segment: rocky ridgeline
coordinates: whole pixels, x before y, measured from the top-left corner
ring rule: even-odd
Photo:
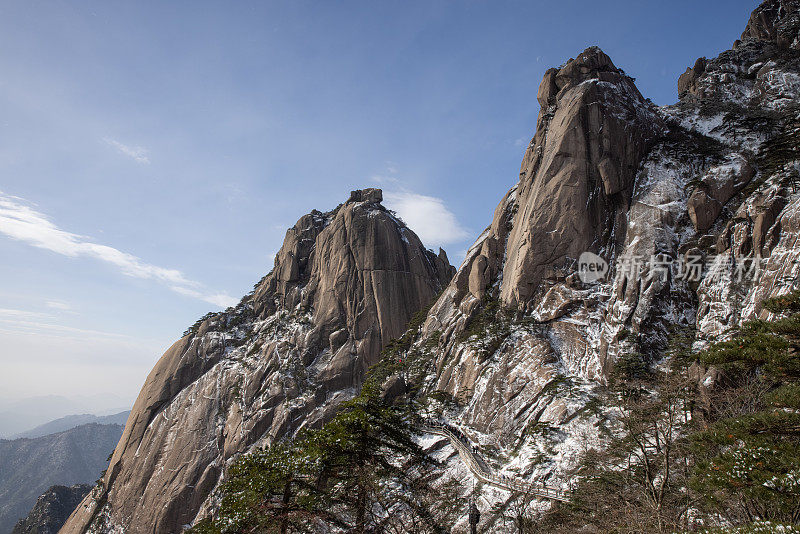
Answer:
[[[235,308],[205,318],[167,351],[150,374],[134,406],[123,435],[100,486],[80,506],[62,531],[176,532],[214,505],[210,498],[233,455],[296,433],[301,428],[317,426],[331,417],[339,403],[354,397],[368,367],[377,362],[383,345],[402,334],[411,316],[430,303],[454,274],[443,251],[438,256],[425,249],[418,237],[381,204],[382,194],[379,188],[353,192],[349,200],[329,213],[312,211],[288,230],[273,269]]]
[[[414,234],[379,205],[380,191],[364,189],[331,213],[311,212],[290,229],[272,272],[235,309],[207,318],[166,353],[144,385],[102,485],[79,507],[62,532],[175,532],[213,510],[209,497],[233,455],[326,420],[341,401],[352,396],[381,349],[443,287],[412,350],[431,357],[433,370],[411,389],[402,375],[391,380],[391,398],[413,390],[449,400],[431,408],[481,448],[496,475],[565,487],[568,471],[589,448],[603,447],[597,424],[610,416],[599,412],[596,394],[621,354],[637,353],[652,364],[659,360],[675,331],[690,332],[698,344],[721,337],[744,320],[765,314],[756,303],[797,286],[800,227],[798,163],[800,75],[800,1],[768,0],[753,12],[740,41],[714,59],[700,58],[679,80],[679,102],[659,109],[640,94],[632,80],[596,46],[545,74],[537,95],[541,107],[536,132],[523,158],[518,182],[499,203],[490,226],[477,239],[454,277],[445,257],[426,252]],[[611,264],[608,278],[585,284],[576,274],[577,257],[588,250]],[[459,479],[470,489],[473,475],[451,454],[437,450],[447,463],[441,477]],[[674,267],[693,258],[714,271],[694,280]],[[714,370],[694,370],[703,387],[713,387]],[[741,279],[736,275],[742,264],[759,266]]]
[[[547,71],[537,95],[541,106],[536,133],[523,158],[519,183],[500,201],[491,224],[472,246],[456,276],[430,312],[419,346],[437,338],[437,369],[424,386],[427,392],[444,391],[455,401],[443,413],[475,442],[490,451],[497,472],[567,487],[569,470],[588,449],[603,447],[597,423],[614,415],[597,413],[596,395],[620,354],[636,354],[656,363],[677,331],[694,335],[698,345],[721,337],[747,319],[765,315],[757,303],[797,286],[800,233],[798,179],[800,68],[800,1],[767,1],[756,10],[734,48],[711,60],[702,58],[679,79],[680,102],[659,109],[641,96],[630,79],[598,48],[590,48],[560,68]],[[576,274],[577,257],[584,251],[595,252],[612,264],[608,278],[584,284]],[[702,277],[681,276],[678,266],[698,260],[707,270]],[[448,473],[469,486],[470,474],[451,456]],[[714,370],[695,369],[701,387],[713,387]]]

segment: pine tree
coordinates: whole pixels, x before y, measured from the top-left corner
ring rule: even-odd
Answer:
[[[452,484],[434,489],[436,463],[427,456],[414,439],[414,419],[408,406],[384,404],[375,388],[365,387],[359,396],[341,406],[338,414],[320,429],[307,430],[293,439],[277,443],[266,449],[242,456],[231,467],[227,482],[222,486],[220,508],[215,517],[201,522],[192,530],[197,533],[273,533],[306,532],[321,528],[337,528],[360,534],[371,532],[408,532],[429,533],[448,532],[456,513],[463,507]]]
[[[709,428],[692,436],[698,460],[692,487],[704,495],[706,509],[717,513],[735,523],[765,520],[793,524],[800,522],[800,356],[800,291],[764,302],[764,307],[779,316],[771,321],[754,321],[747,324],[731,340],[717,344],[698,356],[701,363],[718,367],[723,373],[724,383],[713,404],[715,408]]]

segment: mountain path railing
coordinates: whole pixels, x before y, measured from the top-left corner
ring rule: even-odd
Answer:
[[[446,437],[458,452],[461,459],[474,476],[485,483],[510,491],[526,494],[541,498],[563,502],[569,502],[568,492],[558,488],[539,483],[533,483],[494,474],[487,465],[476,453],[475,448],[466,436],[457,429],[445,423],[429,420],[422,420],[422,426],[427,432]]]

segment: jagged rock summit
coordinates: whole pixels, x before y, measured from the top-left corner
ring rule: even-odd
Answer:
[[[524,308],[546,291],[551,281],[562,279],[583,251],[601,252],[615,249],[624,235],[623,217],[629,207],[636,171],[641,160],[664,127],[654,106],[643,98],[629,76],[615,66],[609,57],[597,47],[591,47],[559,69],[548,69],[539,87],[537,98],[541,106],[535,136],[528,146],[521,165],[519,184],[509,192],[498,207],[491,225],[471,249],[455,282],[456,299],[468,307],[481,298],[488,287],[498,281],[501,301],[508,306]]]
[[[800,0],[767,0],[754,10],[742,35],[741,40],[753,39],[763,41],[773,42],[780,48],[800,49]]]
[[[632,79],[598,48],[593,46],[559,68],[547,70],[536,95],[541,106],[535,134],[523,157],[518,182],[502,199],[489,226],[470,249],[452,282],[431,310],[423,329],[421,347],[431,338],[439,338],[435,352],[436,372],[421,388],[428,392],[441,392],[459,401],[460,409],[448,411],[448,418],[467,432],[474,443],[497,450],[502,458],[514,456],[513,464],[493,466],[510,477],[528,476],[559,481],[560,467],[572,465],[579,453],[570,436],[586,429],[587,423],[579,417],[594,385],[603,382],[608,342],[603,336],[604,312],[611,288],[582,284],[575,273],[577,261],[582,252],[592,252],[610,260],[621,254],[631,233],[628,217],[637,202],[637,178],[646,156],[669,130],[659,109],[640,94]],[[545,424],[558,428],[561,442],[548,452],[529,430]],[[567,382],[573,385],[569,393],[558,388]],[[551,454],[546,463],[533,460]],[[452,473],[462,474],[454,464]]]
[[[641,95],[630,77],[614,65],[610,58],[597,47],[591,47],[559,69],[547,70],[537,95],[541,107],[536,132],[523,157],[518,184],[509,191],[495,211],[493,221],[468,251],[464,262],[445,293],[432,309],[426,328],[428,332],[441,330],[443,343],[454,343],[458,333],[487,297],[499,299],[503,306],[535,313],[541,320],[552,321],[565,314],[571,304],[583,297],[576,289],[575,265],[581,253],[588,251],[612,258],[624,244],[627,230],[626,216],[631,207],[636,174],[644,157],[666,127],[656,107]],[[453,362],[462,371],[469,367]]]
[[[211,506],[210,496],[225,474],[226,466],[232,456],[322,423],[334,414],[337,404],[354,396],[368,367],[377,362],[382,346],[402,334],[411,316],[430,302],[450,280],[454,271],[442,250],[438,256],[424,248],[418,237],[381,204],[381,189],[354,190],[348,201],[329,212],[311,211],[287,231],[285,241],[276,257],[274,267],[235,308],[203,318],[163,355],[144,384],[101,485],[78,507],[61,532],[178,532]]]

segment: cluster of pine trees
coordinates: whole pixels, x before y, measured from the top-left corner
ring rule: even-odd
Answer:
[[[322,428],[304,431],[293,439],[279,442],[268,448],[243,456],[233,464],[223,488],[219,511],[215,518],[202,521],[191,531],[198,534],[223,533],[279,533],[341,531],[358,533],[389,532],[445,533],[465,506],[453,487],[433,488],[432,483],[437,474],[437,464],[415,443],[412,417],[402,408],[385,404],[376,396],[363,394],[345,404],[337,416]]]

